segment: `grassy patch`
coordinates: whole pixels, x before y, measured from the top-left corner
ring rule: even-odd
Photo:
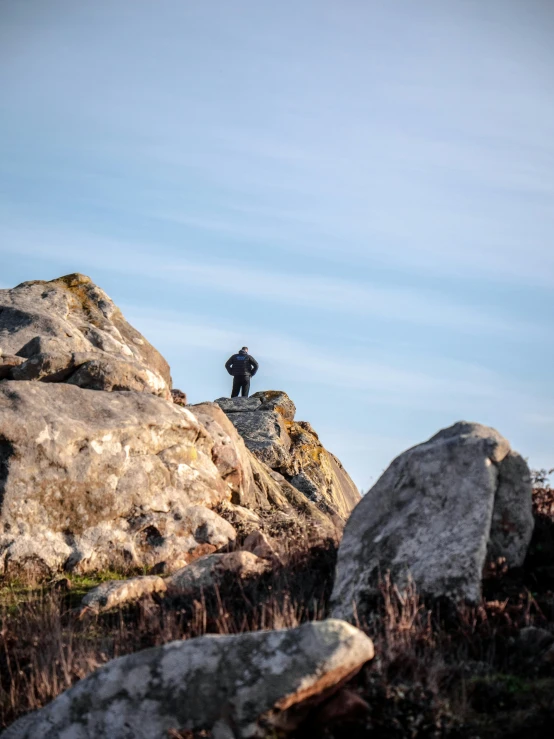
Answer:
[[[554,561],[550,553],[554,540],[554,490],[535,494],[535,516],[540,525],[524,567],[510,573],[499,567],[485,584],[483,600],[476,608],[423,599],[412,585],[401,593],[387,577],[367,610],[368,618],[359,624],[374,640],[376,658],[344,687],[344,701],[356,707],[350,714],[332,713],[327,703],[311,711],[296,736],[326,739],[409,739],[448,738],[550,739],[554,717],[554,664],[541,660],[541,654],[521,656],[517,647],[520,630],[527,626],[554,629],[554,596],[551,571]],[[153,597],[89,619],[77,619],[74,609],[85,593],[103,581],[127,577],[129,573],[111,571],[69,577],[66,589],[54,583],[39,589],[12,582],[0,588],[0,729],[10,724],[15,718],[46,703],[111,658],[175,640],[192,638],[207,633],[239,633],[253,630],[287,628],[328,615],[337,551],[336,541],[315,544],[296,519],[292,521],[268,512],[267,530],[278,540],[287,542],[280,561],[269,572],[252,581],[224,580],[217,589],[197,597]]]

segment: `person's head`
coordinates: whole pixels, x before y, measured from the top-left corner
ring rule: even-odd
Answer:
[[[241,351],[248,352],[248,347],[244,346],[241,349]]]

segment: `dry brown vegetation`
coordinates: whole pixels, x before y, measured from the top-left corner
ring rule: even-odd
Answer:
[[[359,624],[375,641],[376,657],[339,694],[310,714],[296,736],[336,739],[415,737],[520,737],[524,732],[527,739],[551,736],[554,719],[554,666],[536,649],[523,648],[520,635],[522,629],[532,625],[554,633],[554,492],[543,479],[537,482],[534,493],[536,529],[524,568],[507,573],[501,561],[488,570],[483,600],[479,607],[455,606],[447,602],[426,602],[412,585],[403,593],[385,576],[368,621]],[[283,628],[326,616],[336,557],[336,543],[330,540],[316,545],[303,539],[300,531],[290,530],[287,549],[272,571],[247,585],[230,580],[198,600],[156,597],[88,620],[79,620],[74,613],[82,592],[93,584],[79,579],[33,591],[12,586],[2,591],[0,642],[0,726],[6,726],[23,713],[41,706],[86,674],[113,657],[176,639],[185,639],[208,633],[239,633],[246,630]]]

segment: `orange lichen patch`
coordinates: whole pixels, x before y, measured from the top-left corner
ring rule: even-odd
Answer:
[[[308,443],[297,445],[292,449],[293,456],[311,460],[316,463],[320,464],[324,463],[324,450],[320,445],[315,446]]]

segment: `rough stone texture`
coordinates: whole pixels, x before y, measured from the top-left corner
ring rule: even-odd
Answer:
[[[289,422],[288,433],[291,439],[289,463],[284,472],[292,484],[300,490],[311,500],[323,509],[335,512],[345,521],[361,498],[360,492],[345,470],[340,461],[321,444],[317,435],[308,422]]]
[[[248,398],[241,397],[233,398],[220,398],[215,401],[216,404],[221,407],[226,414],[240,412],[244,412],[258,410],[261,405],[260,397],[252,396]]]
[[[254,511],[261,514],[277,510],[292,518],[303,520],[311,531],[319,529],[322,536],[335,536],[336,527],[340,522],[331,515],[327,515],[289,483],[283,476],[259,460],[247,447],[229,417],[223,412],[218,403],[203,403],[187,407],[204,427],[214,441],[212,459],[222,477],[230,487],[233,505],[226,504],[226,510],[221,513],[225,516],[230,515],[231,522],[242,512],[242,519],[250,518],[252,523],[261,524],[260,518]]]
[[[258,489],[268,502],[273,511],[278,511],[286,518],[304,520],[306,530],[313,534],[318,531],[322,538],[336,536],[338,530],[342,528],[342,521],[336,517],[322,511],[302,493],[285,479],[283,475],[273,470],[252,455],[251,462],[254,479]]]
[[[248,551],[237,551],[228,553],[210,555],[203,557],[180,569],[167,579],[168,590],[173,593],[179,592],[193,595],[200,595],[202,591],[211,589],[220,584],[224,578],[230,576],[239,580],[245,580],[250,578],[257,577],[267,571],[271,565],[265,560]]]
[[[253,508],[260,508],[267,507],[267,502],[256,486],[253,475],[251,464],[251,456],[235,427],[217,404],[206,402],[188,407],[213,440],[212,459],[221,476],[229,486],[231,493],[231,499],[232,503]]]
[[[7,371],[6,356],[0,367],[0,378],[56,382],[71,382],[82,387],[104,390],[131,390],[151,393],[170,398],[171,380],[168,364],[140,333],[127,323],[120,311],[108,296],[85,275],[73,274],[47,282],[43,281],[25,282],[12,289],[0,291],[0,342],[4,355],[17,355],[23,362]]]
[[[115,392],[94,392],[66,384],[48,384],[19,381],[0,382],[0,562],[8,572],[23,569],[51,572],[64,566],[83,570],[115,565],[122,557],[129,563],[148,566],[191,552],[200,544],[226,545],[235,536],[233,527],[209,508],[230,500],[231,492],[212,460],[213,440],[190,411],[147,393]]]
[[[260,461],[279,473],[307,498],[314,503],[324,512],[334,514],[344,521],[361,498],[359,491],[342,466],[339,460],[325,449],[309,422],[294,422],[295,405],[283,391],[262,391],[249,398],[219,399],[216,402],[226,414],[244,440],[247,447]]]
[[[261,391],[254,394],[251,398],[260,398],[260,410],[269,410],[277,412],[284,420],[293,421],[296,413],[296,406],[286,393],[279,391]]]
[[[249,534],[246,538],[243,544],[243,550],[251,552],[258,557],[265,559],[278,559],[277,546],[276,542],[262,532],[257,531]]]
[[[258,409],[254,412],[230,412],[229,417],[250,451],[255,454],[258,459],[272,468],[279,469],[286,467],[289,460],[289,451],[291,443],[284,421],[278,413],[270,410],[262,411]]]
[[[366,599],[374,590],[378,576],[390,570],[393,580],[403,587],[410,572],[419,590],[427,594],[477,602],[480,598],[482,575],[487,558],[505,557],[509,567],[522,565],[533,530],[530,474],[525,462],[496,430],[478,424],[460,422],[397,457],[353,512],[347,524],[339,550],[331,612],[337,617],[352,619],[355,610],[360,617],[365,615]]]
[[[88,592],[84,597],[81,603],[81,615],[90,612],[96,614],[155,593],[161,593],[166,591],[167,587],[163,579],[158,576],[143,576],[120,581],[107,581]]]
[[[258,526],[262,524],[262,519],[258,513],[242,506],[230,503],[224,504],[225,512],[225,516],[226,520],[231,519],[244,524],[248,524],[254,526]]]
[[[367,636],[352,626],[336,619],[305,624],[292,630],[256,632],[230,636],[206,636],[186,641],[178,641],[113,660],[71,688],[46,707],[17,722],[2,735],[3,739],[167,739],[170,730],[194,731],[211,730],[216,737],[226,736],[238,739],[267,736],[276,727],[294,728],[304,713],[300,709],[331,694],[373,656],[373,644]]]

